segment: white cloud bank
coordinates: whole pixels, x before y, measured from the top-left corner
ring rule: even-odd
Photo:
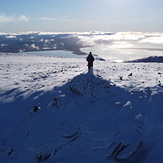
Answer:
[[[146,38],[140,41],[140,43],[148,43],[159,44],[163,44],[163,34],[159,36],[154,36]]]
[[[99,33],[91,34],[93,33],[82,35],[82,34],[80,35],[76,34],[82,44],[86,46],[95,46],[101,44],[103,44],[112,47],[117,47],[117,43],[119,48],[121,47],[125,48],[134,47],[141,47],[142,49],[142,45],[144,48],[144,44],[149,44],[150,47],[152,43],[154,45],[156,45],[157,44],[161,49],[163,46],[162,47],[163,41],[163,33],[150,33],[132,32],[119,32],[115,33]],[[134,46],[131,46],[132,45]]]
[[[5,13],[0,13],[0,23],[4,23],[17,22],[26,22],[26,24],[29,20],[29,18],[28,17],[24,15],[16,16],[10,16],[3,14]]]

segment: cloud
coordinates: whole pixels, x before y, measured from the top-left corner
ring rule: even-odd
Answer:
[[[97,33],[79,34],[75,36],[78,37],[79,41],[79,43],[83,45],[84,46],[91,46],[95,47],[95,46],[99,47],[99,45],[102,50],[108,49],[106,50],[114,48],[115,49],[123,48],[149,50],[155,50],[160,51],[161,48],[162,50],[163,38],[163,33],[150,33],[132,32],[126,32],[108,33],[101,33],[95,32]]]
[[[1,13],[0,16],[0,23],[3,23],[14,22],[15,20],[13,17],[5,15],[6,14]]]
[[[56,21],[72,21],[74,20],[63,18],[53,18],[41,17],[43,18],[38,18],[42,20]]]
[[[10,36],[7,36],[5,37],[10,39],[11,38],[16,38],[16,36],[12,35],[8,35]]]
[[[90,32],[90,34],[84,35],[79,35],[77,36],[79,39],[83,44],[83,45],[88,46],[94,46],[98,44],[114,44],[115,46],[114,42],[119,41],[119,42],[122,41],[122,43],[125,42],[135,42],[135,43],[139,41],[140,40],[144,39],[145,37],[143,33],[133,32],[126,32],[110,33],[105,33],[100,31],[96,31],[94,32]],[[125,46],[123,43],[121,46],[125,47]],[[128,43],[127,46],[129,45]]]
[[[163,44],[163,33],[162,35],[156,36],[152,36],[144,39],[138,42],[143,43],[148,43],[159,44]]]
[[[30,47],[30,49],[35,49],[39,50],[39,47],[34,44],[33,43]]]
[[[18,22],[26,22],[26,24],[29,20],[29,18],[28,17],[24,15],[16,16],[10,16],[3,14],[5,13],[0,13],[0,23],[5,23]]]
[[[28,22],[29,20],[29,18],[27,16],[23,15],[22,15],[18,17],[17,20],[18,21],[24,22]]]
[[[75,20],[71,19],[67,19],[66,17],[58,18],[53,18],[43,17],[41,18],[37,18],[37,19],[51,21],[55,21],[68,22],[82,23],[92,23],[90,24],[97,22],[95,21],[90,20],[86,21],[77,20],[73,19]]]

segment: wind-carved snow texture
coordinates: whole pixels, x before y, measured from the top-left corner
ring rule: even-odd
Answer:
[[[163,162],[162,150],[163,142],[163,138],[162,134],[163,128],[163,105],[162,101],[163,89],[163,80],[162,76],[163,72],[162,64],[149,64],[114,63],[106,62],[102,65],[100,61],[95,61],[94,70],[94,75],[87,72],[86,60],[76,59],[65,59],[49,57],[22,57],[6,56],[0,60],[1,65],[0,72],[1,82],[0,95],[0,162],[4,163],[17,162],[29,163],[44,162],[68,162],[72,163],[76,162],[80,163],[87,162],[118,163],[116,162],[136,163]]]
[[[107,94],[110,92],[110,86],[111,86],[109,82],[101,78],[97,77],[95,77],[92,73],[88,73],[86,74],[82,74],[75,77],[71,80],[70,85],[70,90],[74,93],[78,94],[79,95],[87,95],[95,97]]]

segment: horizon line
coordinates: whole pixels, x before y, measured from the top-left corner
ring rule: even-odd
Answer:
[[[128,33],[133,34],[163,34],[163,32],[156,32],[158,31],[152,32],[150,32],[146,31],[148,32],[134,31],[120,31],[116,32],[112,31],[102,31],[98,30],[84,31],[80,32],[82,31],[74,32],[57,32],[47,31],[49,32],[45,31],[47,32],[43,31],[33,31],[35,30],[31,31],[17,32],[0,32],[0,35],[15,35],[30,34],[41,34],[39,35],[43,34],[41,35],[48,34],[102,34],[113,33],[117,33],[130,34]]]

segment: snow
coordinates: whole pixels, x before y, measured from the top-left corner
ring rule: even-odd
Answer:
[[[163,138],[163,113],[162,109],[163,79],[162,75],[163,73],[162,63],[112,63],[108,61],[95,60],[94,65],[93,74],[87,71],[87,64],[84,58],[66,58],[37,56],[21,55],[0,53],[0,145],[0,162],[7,163],[17,163],[21,162],[26,163],[35,163],[39,161],[48,163],[55,162],[64,162],[69,163],[76,162],[80,163],[87,162],[93,162],[114,163],[119,162],[146,163],[163,162],[162,152]]]

